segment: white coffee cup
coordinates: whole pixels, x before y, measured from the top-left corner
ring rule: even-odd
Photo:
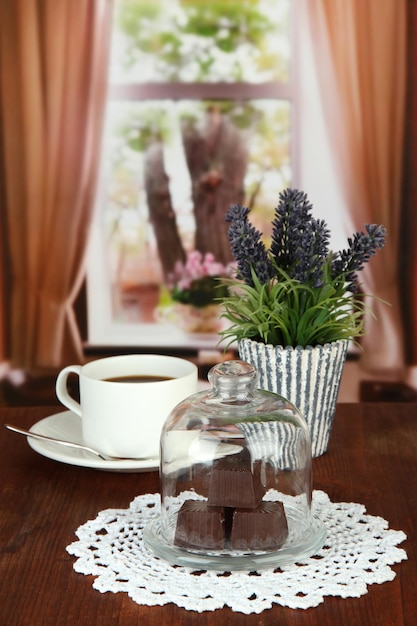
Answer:
[[[61,403],[81,418],[83,442],[99,451],[114,456],[130,458],[157,458],[159,454],[159,443],[162,426],[174,406],[197,391],[198,373],[196,365],[185,359],[163,355],[131,354],[98,359],[83,365],[69,365],[59,372],[56,382],[56,394]],[[80,404],[70,396],[68,390],[68,376],[73,373],[79,376]],[[152,382],[131,382],[109,381],[109,378],[164,377],[165,379]]]

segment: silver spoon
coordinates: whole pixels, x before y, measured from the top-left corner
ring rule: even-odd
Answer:
[[[43,435],[22,429],[18,427],[8,424],[4,424],[5,428],[9,430],[35,439],[44,440],[65,446],[83,450],[88,452],[98,457],[103,460],[110,461],[122,460],[120,457],[110,456],[96,450],[88,446],[76,443],[58,439],[48,436]]]

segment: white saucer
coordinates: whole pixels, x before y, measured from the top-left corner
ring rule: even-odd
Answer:
[[[109,471],[130,472],[140,472],[156,470],[159,468],[159,458],[149,459],[128,459],[109,461],[100,459],[86,451],[66,447],[50,442],[45,442],[28,437],[28,442],[32,449],[44,456],[57,461],[72,465]],[[82,444],[81,419],[73,412],[66,410],[40,420],[29,429],[32,432]]]

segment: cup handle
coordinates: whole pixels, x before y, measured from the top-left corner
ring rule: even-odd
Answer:
[[[70,373],[74,373],[80,377],[81,365],[70,365],[61,370],[57,377],[56,384],[56,394],[61,403],[69,409],[76,414],[81,417],[81,407],[79,403],[70,396],[68,392],[67,381],[68,377]]]

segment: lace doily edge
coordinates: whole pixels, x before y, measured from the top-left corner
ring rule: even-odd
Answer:
[[[402,548],[398,548],[397,544],[401,543],[407,539],[407,535],[403,531],[390,529],[387,521],[381,517],[364,515],[379,523],[384,527],[384,541],[390,548],[390,555],[387,553],[378,568],[377,572],[373,571],[362,579],[358,579],[355,585],[345,589],[336,584],[334,593],[329,587],[322,594],[319,587],[309,593],[304,597],[297,595],[293,602],[291,598],[285,598],[277,594],[269,598],[262,597],[248,598],[239,597],[236,603],[231,597],[227,599],[210,597],[198,598],[193,596],[179,595],[173,596],[169,594],[162,593],[159,588],[154,590],[142,586],[132,589],[128,583],[124,584],[119,580],[115,589],[115,580],[109,580],[108,567],[98,565],[93,562],[93,557],[88,553],[86,557],[84,540],[88,537],[87,527],[95,524],[99,518],[105,519],[107,515],[113,516],[122,512],[118,509],[108,509],[99,513],[96,519],[85,523],[75,532],[80,539],[66,547],[67,552],[78,559],[73,566],[75,571],[82,574],[96,576],[92,586],[101,593],[112,593],[125,592],[134,601],[139,604],[151,606],[162,606],[171,602],[186,610],[201,613],[228,607],[233,611],[245,614],[260,613],[277,605],[294,609],[299,608],[304,609],[313,608],[323,603],[326,597],[358,598],[366,594],[370,585],[390,582],[396,578],[396,572],[389,566],[402,562],[408,558],[406,551]],[[352,503],[332,503],[325,492],[315,491],[314,493],[318,499],[342,506],[360,507],[365,515],[365,506]],[[144,498],[155,498],[156,494],[146,494],[142,496],[137,496],[131,503],[131,507],[139,506]],[[178,568],[187,572],[187,568]]]

